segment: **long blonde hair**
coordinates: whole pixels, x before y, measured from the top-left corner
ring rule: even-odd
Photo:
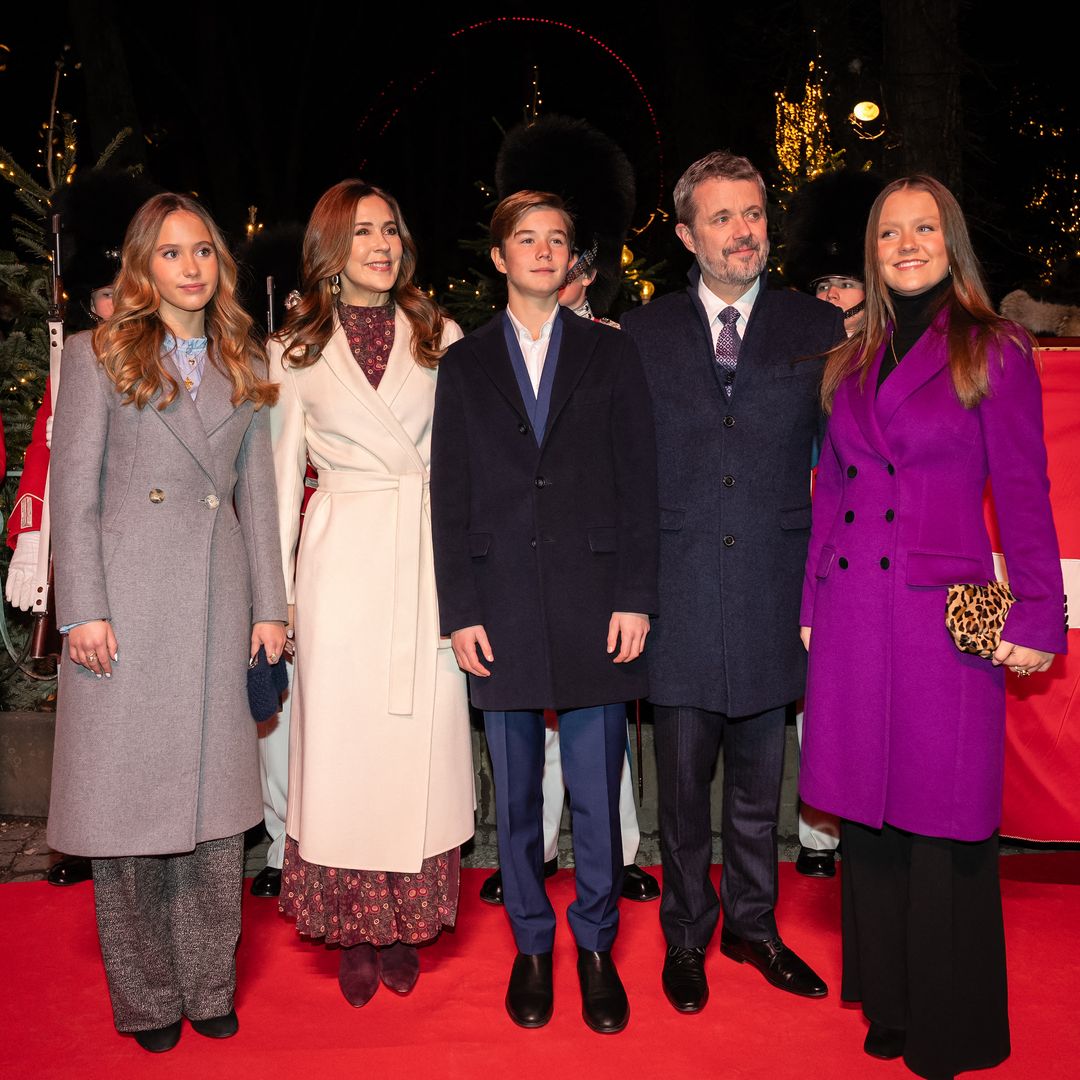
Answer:
[[[180,383],[162,355],[167,329],[159,314],[161,299],[151,274],[151,261],[164,221],[169,214],[181,211],[196,215],[208,229],[218,262],[218,286],[205,311],[211,361],[233,382],[232,405],[251,400],[257,408],[275,403],[279,388],[259,373],[268,370],[265,350],[252,333],[252,320],[236,300],[236,266],[221,232],[200,203],[180,194],[164,193],[150,198],[135,214],[125,234],[120,272],[114,287],[114,314],[92,332],[95,353],[123,400],[141,409],[160,391],[157,408],[164,409],[175,399]]]
[[[987,364],[989,347],[1008,339],[1023,346],[1032,340],[1021,327],[995,314],[983,283],[980,265],[973,249],[962,210],[951,192],[934,177],[918,174],[891,182],[881,191],[870,210],[865,239],[865,316],[858,332],[828,352],[821,390],[823,408],[829,413],[837,390],[846,377],[858,372],[861,389],[876,356],[888,339],[895,315],[890,295],[881,273],[877,243],[884,201],[891,195],[902,190],[926,191],[933,197],[938,208],[951,277],[951,287],[942,297],[939,310],[948,309],[948,353],[950,373],[957,396],[966,409],[976,406],[989,392]]]
[[[305,232],[303,246],[300,299],[288,312],[284,322],[273,338],[285,345],[285,358],[291,367],[303,368],[315,363],[333,334],[335,301],[330,279],[344,270],[351,252],[357,203],[363,198],[375,196],[385,201],[395,221],[403,250],[398,276],[391,290],[392,299],[405,315],[412,329],[412,352],[417,365],[435,369],[443,352],[441,345],[445,319],[440,307],[417,287],[413,280],[417,264],[417,250],[395,199],[388,193],[359,179],[347,179],[336,184],[321,196],[313,211]]]

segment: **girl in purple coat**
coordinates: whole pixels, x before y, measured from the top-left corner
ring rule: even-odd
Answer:
[[[997,857],[1003,766],[1005,673],[1022,678],[1046,671],[1065,646],[1060,560],[1049,502],[1039,380],[1026,332],[993,314],[961,211],[952,193],[931,177],[915,176],[888,184],[872,207],[866,237],[866,317],[862,329],[831,353],[823,380],[823,404],[831,416],[819,467],[801,617],[803,639],[810,652],[800,787],[806,802],[843,818],[843,999],[860,1002],[870,1024],[864,1049],[875,1058],[903,1057],[913,1073],[933,1079],[998,1064],[1009,1054],[1006,976]],[[1016,597],[992,660],[957,651],[943,621],[949,584],[994,580],[993,562],[981,501],[990,477],[1011,588]]]

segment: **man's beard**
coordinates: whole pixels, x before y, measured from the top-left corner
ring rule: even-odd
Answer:
[[[709,275],[722,284],[732,286],[749,286],[762,274],[766,266],[769,252],[768,240],[759,245],[751,239],[747,244],[747,238],[739,238],[733,247],[724,249],[722,253],[724,259],[723,263],[704,262]],[[735,262],[728,259],[729,253],[748,247],[755,251],[755,257],[747,262]]]

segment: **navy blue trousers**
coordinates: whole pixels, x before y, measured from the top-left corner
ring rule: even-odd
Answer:
[[[566,914],[578,946],[595,951],[608,951],[614,942],[618,921],[617,900],[622,886],[623,860],[619,807],[619,788],[626,743],[626,707],[622,703],[559,712],[559,725],[562,767],[569,795],[574,844],[577,895]],[[542,781],[544,761],[545,727],[542,711],[484,712],[486,734],[495,782],[499,857],[502,871],[504,903],[519,952],[533,955],[553,950],[556,918],[544,886],[543,863]]]

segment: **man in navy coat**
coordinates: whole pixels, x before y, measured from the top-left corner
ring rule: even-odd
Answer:
[[[768,245],[764,181],[748,160],[717,151],[691,165],[675,187],[676,231],[697,262],[688,288],[626,314],[622,326],[638,345],[653,401],[657,435],[661,541],[661,611],[648,646],[650,697],[654,704],[661,844],[664,874],[661,921],[668,947],[663,970],[663,987],[676,1010],[696,1013],[709,997],[703,958],[723,908],[722,953],[757,967],[773,985],[804,996],[825,996],[827,986],[779,937],[774,914],[777,891],[777,816],[782,775],[786,705],[803,693],[806,657],[797,633],[801,582],[811,520],[809,477],[813,443],[819,427],[820,354],[844,338],[840,314],[808,296],[764,287]],[[723,869],[719,899],[708,877],[711,854],[710,783],[721,744],[724,752]]]
[[[468,673],[473,704],[483,710],[494,775],[503,897],[518,949],[506,997],[507,1011],[520,1026],[540,1027],[551,1017],[555,916],[543,886],[542,789],[546,708],[557,710],[575,840],[577,898],[567,913],[576,940],[584,1019],[595,1031],[616,1033],[626,1025],[630,1007],[609,952],[616,934],[623,863],[618,800],[625,741],[625,703],[648,690],[642,652],[657,603],[657,529],[656,455],[649,395],[635,347],[622,333],[561,310],[557,294],[566,277],[574,227],[558,196],[526,190],[501,201],[491,221],[492,260],[507,279],[509,306],[490,323],[451,346],[440,365],[432,435],[432,521],[442,634],[449,634],[460,666]]]

